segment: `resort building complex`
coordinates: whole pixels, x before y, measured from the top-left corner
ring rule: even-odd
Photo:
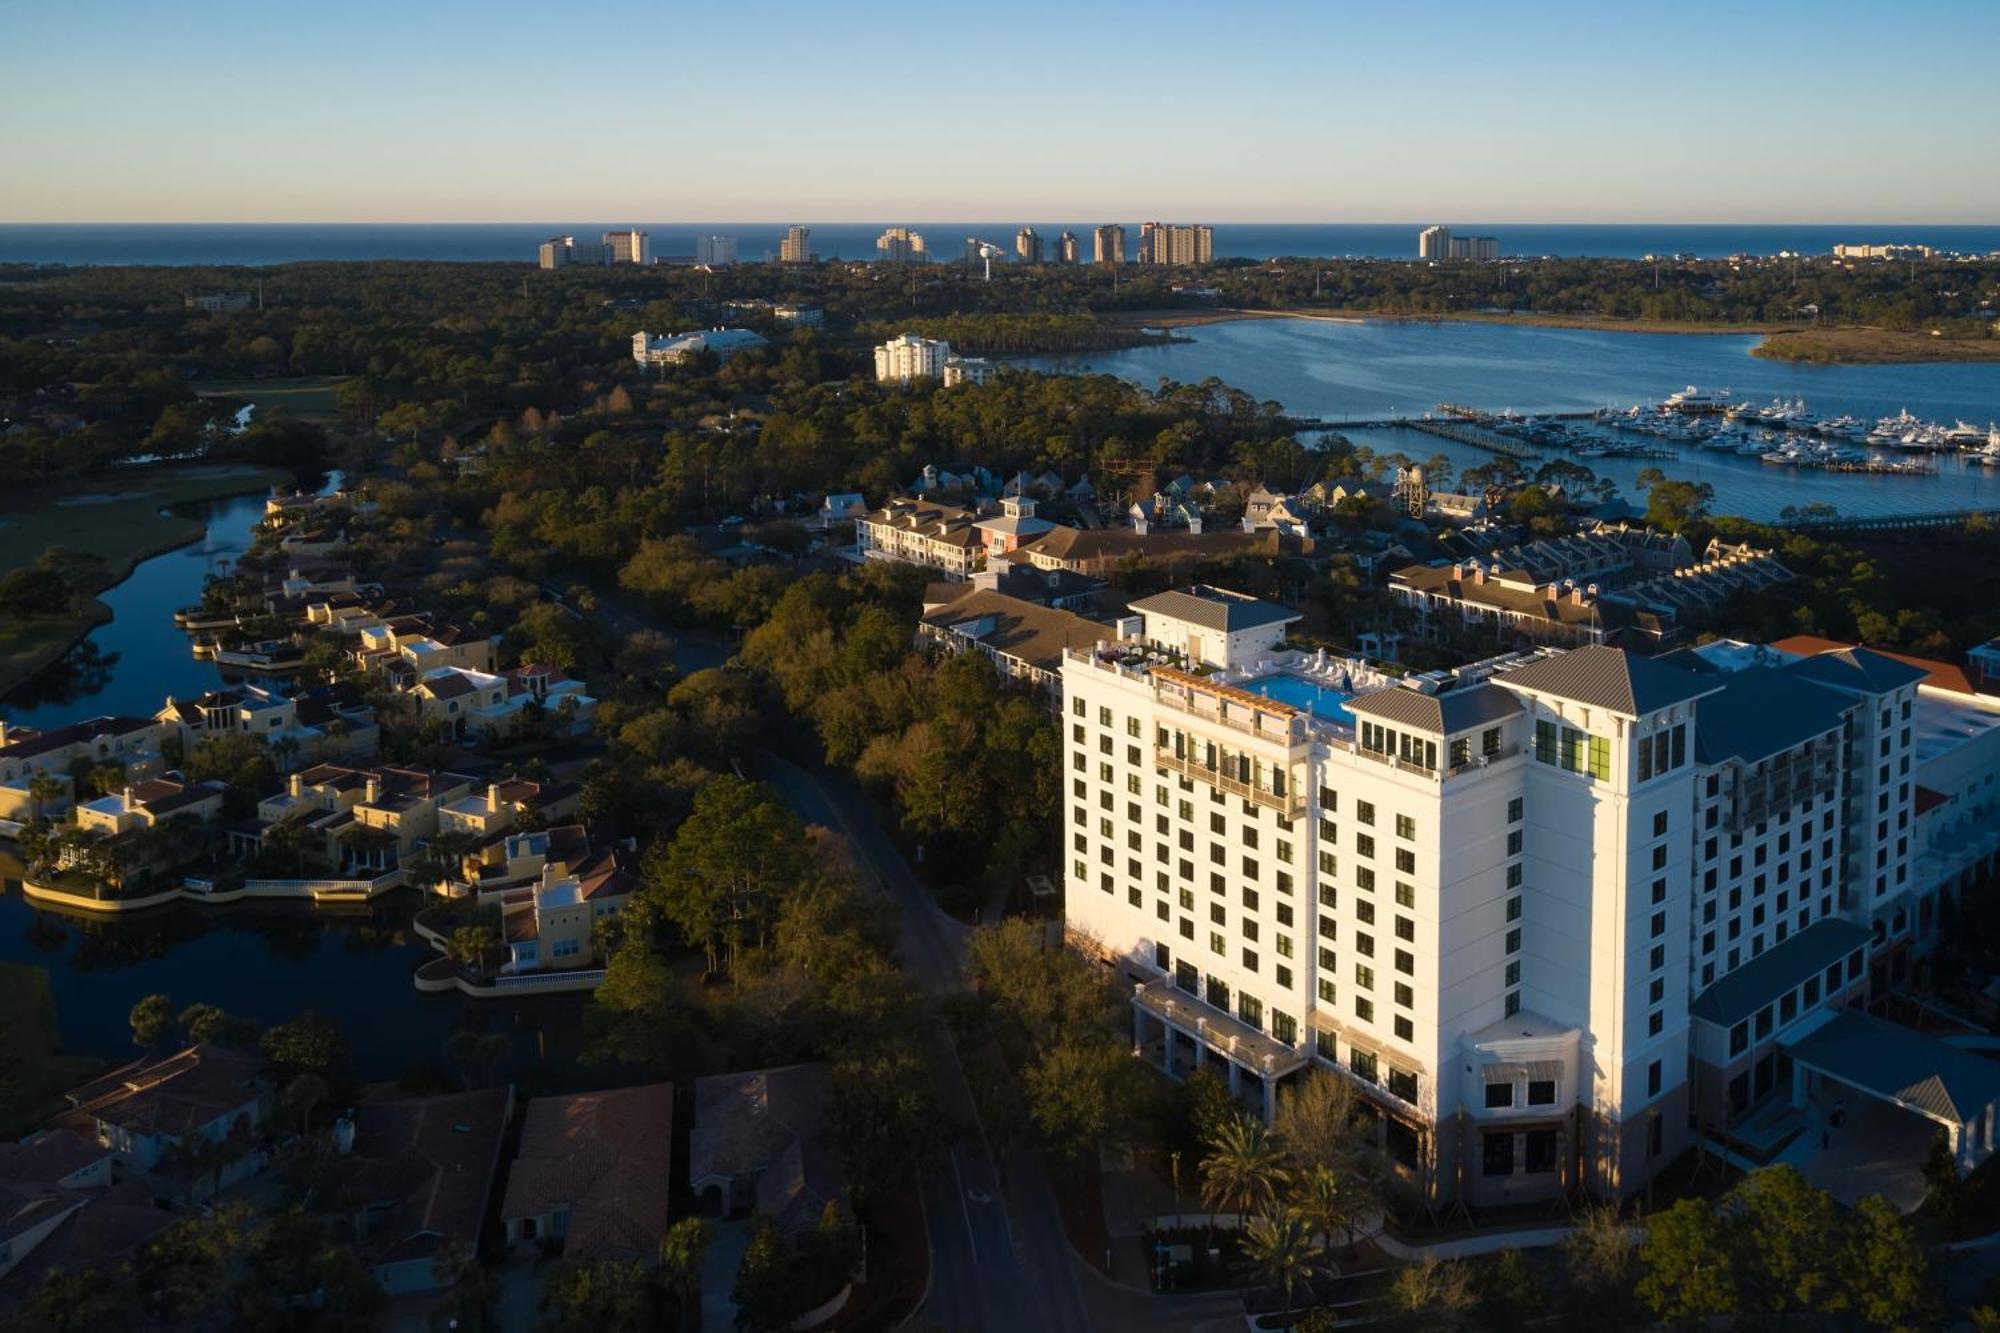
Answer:
[[[1908,977],[1935,942],[1942,904],[2000,852],[1993,783],[2000,770],[2000,701],[1928,686],[1924,669],[1856,647],[1801,653],[1727,642],[1652,660],[1604,645],[1528,651],[1400,680],[1283,645],[1294,611],[1199,586],[1132,602],[1133,621],[1063,658],[1068,936],[1131,983],[1135,1048],[1176,1077],[1213,1063],[1245,1102],[1271,1115],[1280,1086],[1314,1066],[1342,1071],[1368,1095],[1385,1149],[1430,1197],[1497,1203],[1582,1189],[1625,1198],[1694,1140],[1775,1108],[1855,1094],[1912,1103],[1867,1056],[1891,1026],[1862,1007]],[[1957,1048],[1908,1032],[1901,1065],[1959,1090],[1917,1108],[1946,1129],[1962,1170],[1990,1154],[2000,1080],[1974,1078]]]

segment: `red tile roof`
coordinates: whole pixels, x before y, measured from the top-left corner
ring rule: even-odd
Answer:
[[[511,1086],[451,1095],[362,1104],[358,1111],[354,1146],[345,1161],[345,1185],[370,1212],[369,1233],[357,1247],[375,1264],[432,1256],[451,1240],[475,1248],[513,1099]]]
[[[672,1132],[673,1090],[669,1082],[602,1092],[535,1099],[529,1103],[517,1157],[510,1171],[501,1213],[508,1220],[543,1216],[564,1205],[570,1209],[564,1251],[569,1257],[653,1256],[668,1226]]]

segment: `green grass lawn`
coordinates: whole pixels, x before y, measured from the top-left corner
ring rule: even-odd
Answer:
[[[61,1054],[59,1028],[46,968],[35,965],[0,962],[0,1138],[14,1139],[62,1107],[62,1093],[89,1080],[104,1069],[104,1062],[94,1057]]]
[[[335,394],[346,377],[328,376],[309,376],[288,378],[197,381],[192,387],[197,396],[245,399],[255,404],[260,413],[281,408],[297,419],[329,426],[340,423]]]
[[[281,469],[241,464],[200,466],[97,476],[55,486],[22,488],[0,497],[0,574],[31,563],[50,545],[97,556],[106,562],[113,582],[122,580],[136,560],[200,532],[196,520],[159,512],[163,507],[231,495],[257,492],[275,484],[289,485],[290,475]]]

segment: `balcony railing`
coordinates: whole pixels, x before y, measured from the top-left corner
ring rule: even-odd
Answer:
[[[1288,819],[1302,818],[1307,810],[1303,791],[1279,794],[1227,774],[1219,768],[1214,768],[1175,753],[1171,748],[1156,747],[1156,764],[1190,779],[1197,780],[1271,809]]]

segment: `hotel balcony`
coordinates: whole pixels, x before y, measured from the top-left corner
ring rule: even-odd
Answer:
[[[1170,747],[1155,746],[1155,762],[1161,768],[1186,778],[1201,782],[1275,811],[1285,818],[1294,820],[1304,817],[1307,807],[1303,786],[1299,785],[1287,793],[1279,793],[1229,775],[1219,767],[1211,767],[1191,757],[1178,754]]]

